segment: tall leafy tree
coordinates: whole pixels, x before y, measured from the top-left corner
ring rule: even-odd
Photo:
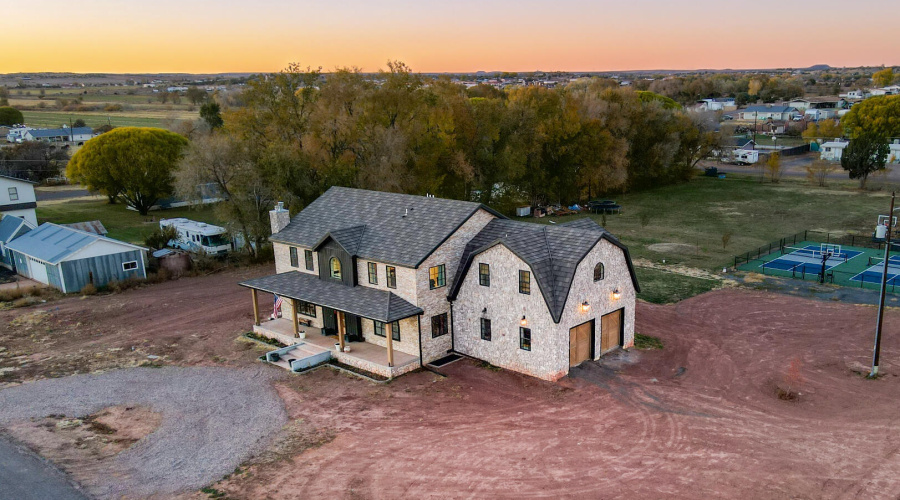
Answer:
[[[856,136],[844,150],[841,157],[841,166],[848,171],[851,179],[859,179],[861,189],[865,188],[868,176],[873,173],[884,169],[889,152],[889,145],[885,139],[875,134],[866,132]]]
[[[851,138],[863,133],[867,133],[886,138],[900,138],[900,95],[871,97],[853,106],[850,110],[841,120],[841,124],[849,133]]]
[[[10,126],[24,123],[24,118],[22,113],[17,109],[7,106],[2,106],[0,109],[0,126]]]
[[[180,135],[159,128],[119,127],[88,141],[74,156],[67,166],[67,176],[85,185],[91,190],[102,192],[113,200],[118,195],[130,206],[144,216],[159,199],[172,195],[174,188],[174,172],[188,141]]]

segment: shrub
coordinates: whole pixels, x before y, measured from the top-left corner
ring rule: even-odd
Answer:
[[[9,126],[23,123],[24,119],[23,114],[18,110],[14,108],[8,106],[0,107],[0,126]]]
[[[646,335],[635,333],[634,340],[634,347],[637,349],[663,349],[663,342],[658,338]]]
[[[152,232],[145,238],[144,242],[149,248],[160,249],[165,248],[170,240],[176,239],[178,236],[177,231],[173,226],[168,226],[164,228],[158,228]]]
[[[95,295],[97,293],[97,289],[93,284],[89,283],[82,288],[80,293],[85,296]]]
[[[109,104],[104,107],[104,111],[111,112],[115,112],[122,111],[123,109],[122,105],[120,104]]]

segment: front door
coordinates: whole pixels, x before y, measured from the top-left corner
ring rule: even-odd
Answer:
[[[583,362],[592,358],[592,349],[594,342],[594,320],[592,320],[570,329],[570,366],[576,366]]]
[[[324,323],[323,333],[327,335],[336,335],[338,330],[337,329],[337,319],[335,310],[327,307],[323,307],[323,325]]]
[[[601,354],[608,352],[620,346],[622,342],[623,313],[624,309],[620,309],[611,313],[602,316],[601,321]]]
[[[363,340],[360,317],[349,313],[345,313],[345,326],[346,324],[345,339],[349,342],[362,342]]]

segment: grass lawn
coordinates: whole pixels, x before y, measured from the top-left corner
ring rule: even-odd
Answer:
[[[808,141],[802,137],[784,136],[778,136],[777,141],[772,141],[771,135],[760,134],[756,134],[756,144],[764,146],[773,146],[775,145],[787,147],[793,147],[806,144]]]
[[[801,179],[783,179],[780,184],[760,183],[751,175],[728,174],[726,179],[698,177],[687,183],[611,197],[624,208],[621,215],[589,215],[629,246],[633,258],[684,265],[715,271],[733,264],[733,256],[802,230],[814,229],[838,233],[872,234],[878,214],[888,210],[889,191],[858,191],[851,182],[834,182],[828,187],[814,187]],[[531,220],[547,224],[552,220],[559,223],[584,215],[549,217]],[[723,235],[730,235],[727,245],[723,244]]]
[[[186,217],[198,221],[216,224],[221,223],[215,217],[213,206],[209,205],[195,208],[184,207],[150,212],[149,216],[141,216],[138,212],[128,209],[121,202],[110,206],[103,197],[92,199],[77,199],[54,202],[41,202],[36,210],[39,222],[69,223],[96,220],[100,220],[109,231],[108,236],[128,242],[142,245],[145,237],[159,227],[158,223],[160,218]]]
[[[662,304],[676,302],[714,289],[720,283],[715,280],[691,277],[648,268],[635,267],[636,272],[641,291],[637,297],[648,302]]]
[[[189,113],[182,111],[174,111],[170,112],[162,111],[145,112],[140,110],[128,112],[76,112],[29,110],[24,110],[23,114],[26,124],[33,127],[50,128],[67,124],[80,118],[84,120],[87,126],[94,128],[110,123],[115,127],[124,126],[164,127],[167,120],[172,119],[184,119],[188,115],[196,119],[196,113]]]

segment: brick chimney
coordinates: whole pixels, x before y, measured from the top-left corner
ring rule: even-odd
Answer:
[[[273,210],[269,211],[270,218],[271,230],[273,235],[279,232],[287,226],[290,222],[290,214],[288,210],[284,208],[284,202],[278,202]]]

